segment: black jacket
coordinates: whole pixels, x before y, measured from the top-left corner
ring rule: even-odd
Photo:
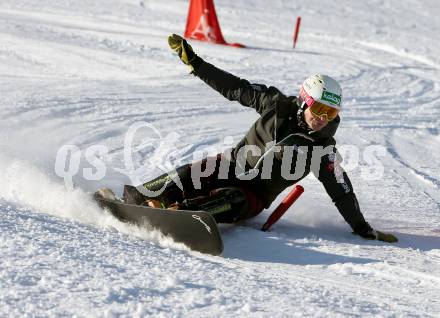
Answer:
[[[333,137],[338,127],[340,120],[339,116],[320,131],[316,132],[309,129],[304,122],[301,106],[301,102],[296,96],[286,96],[276,88],[252,83],[219,69],[197,57],[192,64],[194,68],[194,74],[229,100],[236,101],[245,106],[254,108],[261,116],[251,127],[244,138],[234,148],[232,154],[232,162],[245,161],[245,170],[256,168],[257,162],[267,150],[268,143],[278,143],[288,136],[290,136],[282,145],[281,150],[274,153],[272,171],[269,179],[262,177],[261,173],[250,182],[254,191],[256,191],[263,200],[266,207],[285,189],[302,179],[312,170],[323,185],[343,217],[355,232],[363,232],[368,226],[361,212],[349,178],[339,165],[337,158],[336,143]],[[282,162],[285,146],[295,147],[300,146],[308,148],[305,171],[301,176],[292,180],[287,180],[281,174]],[[334,153],[322,156],[318,171],[311,169],[312,146],[330,147]],[[248,145],[257,146],[260,150],[260,154],[242,157],[243,153],[239,150]],[[295,165],[298,152],[294,150],[291,171],[295,170]]]

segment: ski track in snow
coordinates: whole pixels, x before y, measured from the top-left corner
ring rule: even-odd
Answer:
[[[366,179],[368,165],[363,161],[349,173],[366,219],[376,228],[396,233],[400,240],[396,245],[366,241],[352,235],[317,180],[308,176],[302,183],[307,192],[269,233],[258,231],[281,197],[266,212],[242,226],[221,226],[225,245],[223,258],[198,254],[158,234],[121,223],[90,201],[90,193],[106,184],[121,194],[122,186],[137,177],[141,182],[154,176],[173,165],[188,163],[203,152],[213,154],[234,145],[257,117],[253,111],[227,101],[193,77],[169,50],[165,38],[171,33],[182,33],[186,19],[188,1],[131,1],[5,0],[0,5],[0,209],[3,218],[0,224],[0,316],[24,316],[237,317],[324,317],[368,316],[387,317],[440,317],[440,244],[440,173],[439,166],[440,70],[439,47],[434,36],[440,28],[440,7],[436,1],[371,1],[367,3],[344,1],[333,4],[331,11],[314,0],[302,5],[282,0],[274,1],[269,8],[265,1],[216,1],[216,6],[225,39],[250,46],[244,50],[191,41],[196,52],[219,67],[250,80],[276,86],[287,94],[295,94],[303,78],[317,71],[340,78],[345,96],[343,119],[336,138],[340,145],[356,145],[362,151],[370,145],[383,145],[384,176],[379,180]],[[76,145],[82,153],[78,174],[73,178],[76,190],[67,190],[54,169],[57,152],[62,145]],[[104,144],[109,153],[101,158],[108,168],[104,180],[86,181],[81,173],[90,166],[84,158],[87,147]],[[136,173],[127,169],[124,160],[124,138],[131,124],[147,122],[155,128],[143,130],[134,141]],[[303,16],[299,47],[293,52],[290,47],[294,16]]]

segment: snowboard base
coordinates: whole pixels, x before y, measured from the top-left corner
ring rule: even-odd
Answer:
[[[102,198],[95,198],[101,207],[106,209],[121,221],[131,223],[142,227],[151,228],[158,230],[163,234],[170,237],[176,242],[183,243],[191,249],[203,253],[214,255],[220,255],[223,250],[223,241],[216,222],[209,213],[201,211],[172,210],[129,204],[120,201]]]

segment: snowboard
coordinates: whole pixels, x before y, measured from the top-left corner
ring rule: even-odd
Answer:
[[[220,255],[223,250],[223,241],[216,222],[209,213],[201,211],[172,210],[129,204],[120,201],[102,198],[96,198],[100,207],[105,208],[117,218],[122,221],[148,228],[152,228],[158,230],[163,234],[170,237],[176,242],[183,243],[191,249],[197,251],[213,255]]]

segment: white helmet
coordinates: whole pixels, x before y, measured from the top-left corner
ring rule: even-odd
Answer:
[[[308,106],[312,105],[314,101],[317,101],[328,106],[341,110],[342,104],[342,89],[338,82],[332,78],[326,75],[316,74],[309,77],[305,80],[301,86],[300,93],[301,98]]]

